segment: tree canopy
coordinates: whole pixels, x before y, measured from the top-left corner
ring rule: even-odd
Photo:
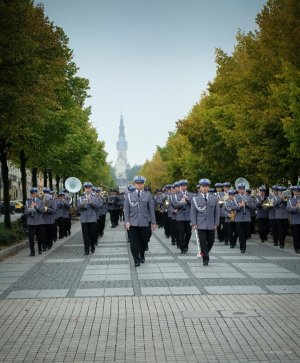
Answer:
[[[184,119],[177,122],[175,131],[171,133],[164,147],[158,148],[152,159],[144,164],[142,171],[153,170],[159,158],[163,161],[158,171],[160,175],[149,173],[149,182],[155,184],[157,180],[173,182],[182,178],[190,179],[191,184],[195,185],[202,176],[210,177],[213,182],[233,181],[240,176],[247,178],[252,186],[282,182],[297,183],[300,167],[300,5],[298,0],[269,0],[255,19],[259,30],[245,34],[240,30],[237,35],[235,49],[229,56],[221,49],[216,49],[216,60],[217,69],[216,76],[208,85],[207,90]]]

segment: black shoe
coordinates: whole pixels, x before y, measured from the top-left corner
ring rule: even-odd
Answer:
[[[172,245],[175,245],[177,243],[173,242],[172,241]]]
[[[245,253],[245,250],[243,249],[242,248],[241,253]]]
[[[203,266],[208,266],[208,261],[203,261]]]
[[[300,249],[296,249],[295,252],[296,254],[300,254]]]
[[[32,251],[29,256],[31,257],[35,256],[35,252],[33,251]]]
[[[135,262],[135,267],[139,267],[140,266],[140,262]]]
[[[58,239],[54,239],[53,242],[55,243],[57,240]]]
[[[185,250],[183,248],[181,251],[181,254],[185,254]]]
[[[44,252],[48,251],[44,248],[41,250]]]
[[[39,255],[43,254],[42,253],[42,250],[38,250]]]
[[[277,246],[278,246],[278,243],[275,243],[272,245]]]
[[[145,258],[141,258],[140,261],[140,263],[145,263]]]
[[[85,255],[89,255],[89,252],[86,251],[84,254]]]
[[[92,255],[95,251],[95,248],[93,246],[91,249],[91,250]]]
[[[235,246],[234,245],[230,245],[230,248],[234,248]]]
[[[284,247],[284,245],[280,245],[280,249],[283,249]]]
[[[229,243],[228,242],[224,242],[224,245],[229,245]]]
[[[68,236],[72,235],[71,234],[71,232],[68,232]]]

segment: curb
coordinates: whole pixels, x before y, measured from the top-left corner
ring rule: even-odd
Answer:
[[[27,247],[28,247],[27,239],[22,242],[4,249],[0,251],[0,258],[3,258],[9,256],[9,255],[19,251]]]

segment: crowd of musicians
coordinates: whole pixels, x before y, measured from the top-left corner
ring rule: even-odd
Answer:
[[[134,179],[134,185],[129,185],[127,192],[119,194],[117,190],[112,190],[110,195],[106,195],[100,188],[96,188],[89,182],[83,183],[83,192],[77,199],[76,208],[80,216],[84,243],[85,255],[94,252],[99,240],[103,235],[105,226],[106,214],[110,212],[111,228],[117,227],[120,221],[124,221],[128,234],[128,239],[135,266],[145,262],[145,255],[152,232],[157,226],[165,229],[165,238],[170,238],[172,245],[176,245],[183,255],[187,253],[193,228],[197,230],[200,253],[204,266],[208,265],[209,259],[209,253],[214,243],[216,232],[218,240],[231,248],[235,247],[238,240],[241,253],[246,253],[247,243],[254,231],[254,224],[257,220],[259,237],[262,243],[268,240],[269,232],[271,232],[274,246],[284,247],[289,225],[291,229],[295,252],[300,254],[300,186],[293,186],[289,188],[289,195],[286,187],[273,185],[269,194],[264,185],[256,191],[247,190],[245,183],[238,183],[235,190],[229,182],[216,183],[212,189],[210,180],[205,178],[201,179],[194,192],[188,190],[188,181],[184,180],[166,185],[153,195],[145,186],[145,178],[137,175]],[[72,203],[66,190],[55,197],[49,188],[44,188],[42,194],[38,195],[38,188],[30,188],[31,198],[27,200],[25,210],[29,234],[30,255],[35,256],[34,238],[37,237],[39,254],[51,248],[57,237],[61,239],[71,234],[71,219],[70,210]]]

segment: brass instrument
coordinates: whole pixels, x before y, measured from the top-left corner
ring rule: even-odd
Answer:
[[[235,220],[235,219],[237,212],[232,210],[229,212],[229,216],[230,222],[234,222]]]
[[[274,200],[269,198],[267,199],[262,203],[262,207],[265,209],[271,208],[274,207]]]
[[[228,197],[229,197],[227,193],[223,195],[223,196],[218,202],[219,205],[223,205],[228,199]]]

